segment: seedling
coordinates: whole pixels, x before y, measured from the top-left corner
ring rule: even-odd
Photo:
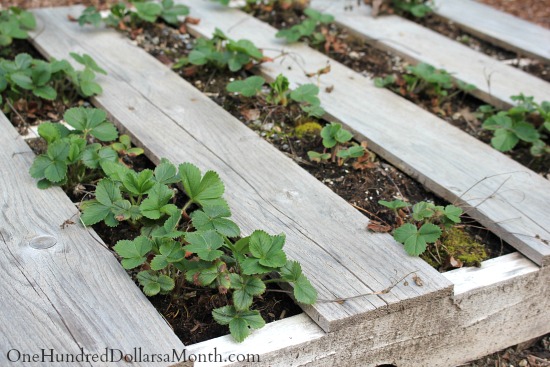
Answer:
[[[351,140],[354,137],[352,133],[342,128],[342,125],[338,123],[330,123],[321,130],[322,143],[325,148],[325,150],[321,153],[309,150],[308,155],[310,159],[315,162],[329,161],[330,160],[334,162],[338,158],[338,165],[343,165],[348,158],[357,158],[361,157],[366,153],[365,148],[361,145],[353,145],[348,148],[344,148]],[[330,151],[326,152],[328,148]]]
[[[483,123],[482,128],[494,131],[494,135],[491,141],[491,145],[496,149],[503,152],[509,151],[513,149],[521,142],[529,144],[531,155],[538,157],[550,153],[550,147],[545,141],[548,137],[550,130],[550,102],[544,101],[540,104],[534,101],[534,97],[528,97],[522,94],[515,96],[511,96],[512,100],[516,101],[517,105],[506,111],[500,111],[494,115],[495,110],[485,106],[480,107],[480,114],[485,117],[488,116]],[[538,128],[532,121],[537,122]]]
[[[324,34],[318,30],[319,26],[329,24],[334,21],[334,17],[331,15],[322,13],[310,8],[303,10],[306,17],[302,22],[287,29],[283,29],[277,32],[276,37],[280,38],[284,38],[290,43],[298,42],[300,40],[305,40],[314,45],[322,44],[327,40]]]
[[[11,7],[5,10],[0,10],[0,47],[5,47],[11,45],[14,39],[26,39],[28,35],[27,31],[32,30],[36,27],[36,22],[33,14],[27,11],[25,11],[17,7]]]
[[[169,24],[174,26],[178,24],[178,17],[184,16],[189,14],[189,8],[181,4],[175,4],[173,0],[163,0],[160,2],[149,1],[131,0],[129,1],[135,8],[128,8],[122,1],[111,6],[110,12],[106,18],[103,18],[95,6],[91,6],[86,8],[78,19],[78,23],[82,26],[86,24],[91,24],[98,28],[103,20],[108,26],[115,27],[119,27],[121,23],[125,24],[129,24],[132,28],[141,23],[155,23],[159,18]]]
[[[412,206],[412,210],[408,218],[408,223],[403,224],[394,230],[394,239],[404,245],[407,253],[412,256],[419,256],[425,252],[428,244],[435,244],[440,238],[444,231],[448,231],[455,225],[461,223],[462,209],[454,205],[438,206],[429,202],[419,202]],[[408,208],[412,205],[400,200],[395,200],[390,202],[381,200],[379,204],[391,209],[397,217],[403,219],[404,213],[400,209]]]
[[[30,169],[30,173],[33,178],[38,179],[38,187],[43,189],[55,185],[71,188],[84,181],[87,176],[93,175],[93,170],[97,169],[103,162],[117,162],[118,154],[110,147],[106,147],[92,141],[100,141],[105,142],[117,139],[118,133],[113,124],[107,121],[105,112],[97,109],[71,108],[65,112],[64,117],[65,122],[74,129],[70,130],[60,123],[45,122],[41,124],[38,129],[39,135],[46,140],[48,145],[46,153],[36,157]]]
[[[305,84],[290,92],[288,79],[280,74],[273,83],[269,83],[270,91],[267,93],[262,92],[264,86],[266,82],[264,78],[257,76],[251,76],[244,80],[238,80],[231,82],[227,85],[227,91],[240,94],[245,97],[253,97],[257,95],[266,100],[266,102],[278,105],[286,106],[289,100],[298,103],[301,109],[310,116],[321,118],[325,113],[324,109],[320,106],[320,99],[318,98],[319,88],[312,84]]]
[[[32,96],[47,100],[53,100],[58,97],[58,93],[67,90],[66,82],[72,83],[75,91],[82,96],[87,97],[102,93],[102,88],[95,80],[96,72],[106,74],[90,56],[71,53],[71,57],[84,66],[84,70],[75,70],[68,61],[52,59],[50,62],[34,59],[25,52],[17,55],[13,61],[5,60],[0,60],[0,93],[5,93],[8,99],[13,100],[23,97],[29,98]],[[75,94],[66,98],[74,99]],[[4,101],[0,94],[0,104]]]
[[[388,14],[396,13],[401,15],[408,14],[418,18],[422,18],[433,11],[433,1],[419,0],[383,0],[381,1],[365,0],[365,3],[373,6],[372,15],[376,16],[379,14]]]
[[[422,93],[434,100],[434,104],[439,106],[461,92],[470,92],[476,89],[474,85],[465,83],[458,80],[454,80],[451,74],[442,69],[438,69],[426,63],[419,63],[419,64],[407,67],[407,73],[398,78],[392,75],[387,76],[383,78],[374,78],[375,86],[380,87],[387,87],[403,95],[414,98]]]
[[[226,36],[220,29],[216,29],[211,39],[206,39],[202,38],[197,40],[194,48],[190,53],[188,57],[181,58],[174,64],[173,68],[177,69],[190,64],[200,66],[206,65],[221,69],[228,69],[233,72],[239,71],[244,68],[249,69],[265,60],[263,54],[251,41],[244,39],[236,41]]]

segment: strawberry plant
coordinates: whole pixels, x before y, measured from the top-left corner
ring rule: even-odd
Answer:
[[[348,148],[344,147],[350,142],[353,137],[352,133],[342,128],[342,125],[338,123],[329,123],[321,131],[322,143],[325,149],[322,153],[311,151],[307,152],[309,157],[312,161],[318,162],[331,160],[332,161],[338,160],[338,165],[342,165],[347,159],[354,158],[360,158],[366,153],[365,148],[361,145],[353,145]]]
[[[28,35],[27,31],[32,30],[36,27],[36,21],[33,14],[27,11],[25,11],[17,7],[11,7],[4,10],[0,10],[0,46],[3,47],[9,46],[13,41],[13,39],[26,39]]]
[[[98,28],[103,20],[109,26],[118,28],[121,23],[128,24],[132,27],[144,22],[155,23],[159,18],[170,25],[178,25],[178,17],[184,16],[189,14],[189,8],[181,4],[175,4],[173,0],[163,0],[160,2],[150,1],[130,0],[129,2],[133,5],[133,9],[128,7],[122,2],[114,4],[110,7],[110,12],[106,18],[103,18],[95,6],[91,6],[86,8],[77,20],[80,25],[91,24]]]
[[[227,91],[241,95],[245,97],[252,97],[259,96],[267,102],[276,105],[286,106],[289,100],[297,103],[304,112],[311,116],[321,118],[325,113],[324,109],[320,106],[320,99],[318,98],[319,88],[312,84],[306,84],[299,87],[292,91],[289,88],[289,83],[287,78],[280,74],[273,83],[269,83],[269,92],[263,92],[263,88],[266,82],[264,78],[257,76],[252,76],[242,80],[235,80],[227,85]]]
[[[530,145],[530,151],[532,155],[537,157],[550,153],[550,146],[543,140],[546,140],[550,131],[550,102],[544,101],[540,104],[534,101],[534,97],[527,97],[522,94],[510,97],[518,104],[508,110],[496,112],[493,108],[486,106],[480,107],[481,116],[487,116],[484,121],[482,127],[495,132],[491,141],[491,145],[496,149],[500,151],[505,152],[512,150],[521,142],[525,143]]]
[[[243,39],[235,41],[227,36],[217,27],[211,39],[204,39],[202,38],[197,40],[195,46],[188,56],[180,59],[174,64],[173,68],[177,69],[190,64],[200,66],[206,65],[221,69],[228,69],[233,72],[239,71],[244,68],[248,69],[259,63],[264,61],[263,53],[249,40]]]
[[[57,98],[59,92],[63,93],[67,90],[72,89],[82,96],[87,97],[102,93],[102,88],[95,80],[96,72],[106,74],[90,56],[71,53],[71,57],[84,66],[84,70],[76,70],[68,61],[52,59],[50,62],[34,59],[25,52],[17,55],[13,61],[2,59],[0,63],[0,93],[5,94],[9,100],[14,100],[22,97],[28,99],[34,96],[40,99],[53,100]],[[75,95],[63,94],[66,99],[74,99]],[[71,83],[74,88],[67,88],[67,83]],[[0,105],[4,99],[0,94]]]
[[[438,69],[426,63],[419,63],[419,64],[407,67],[407,72],[398,78],[392,75],[381,78],[375,78],[374,82],[377,87],[387,87],[406,96],[414,97],[420,94],[424,94],[433,99],[435,104],[439,106],[461,92],[470,92],[476,89],[474,85],[465,83],[458,80],[454,80],[451,74],[442,69]]]
[[[103,221],[109,226],[116,226],[122,221],[128,221],[141,228],[141,235],[132,240],[120,240],[113,248],[122,259],[122,265],[127,269],[138,268],[137,279],[146,295],[170,294],[174,297],[180,297],[180,288],[187,282],[197,286],[216,288],[222,293],[231,295],[231,304],[214,310],[213,317],[218,323],[229,326],[230,332],[237,341],[242,342],[249,334],[251,329],[261,328],[265,323],[259,312],[251,308],[254,298],[266,292],[266,283],[285,282],[294,284],[294,296],[299,303],[315,303],[316,291],[302,273],[300,265],[296,262],[288,260],[283,250],[285,235],[270,235],[263,231],[254,231],[251,235],[240,238],[241,230],[230,218],[231,214],[228,205],[222,197],[225,187],[216,172],[208,171],[203,175],[197,167],[188,163],[181,164],[178,168],[165,159],[153,170],[144,170],[138,173],[118,163],[104,163],[103,168],[107,176],[97,184],[95,199],[82,203],[82,222],[87,226]],[[182,185],[189,200],[181,207],[175,206],[173,185]],[[277,277],[268,280],[268,275]]]
[[[381,1],[365,0],[366,4],[372,5],[373,8],[372,13],[374,17],[381,13],[384,14],[389,14],[396,13],[402,15],[411,15],[418,18],[424,17],[433,11],[433,1],[419,0],[383,0]]]
[[[104,146],[94,141],[108,142],[117,138],[118,133],[114,125],[106,120],[106,113],[97,109],[71,108],[64,113],[64,121],[72,128],[70,129],[59,123],[46,122],[39,125],[38,133],[48,143],[47,152],[36,157],[30,169],[30,173],[33,178],[38,179],[38,188],[47,188],[53,185],[58,185],[71,188],[86,180],[87,176],[94,175],[94,170],[98,169],[103,162],[116,162],[118,158],[117,152],[109,146]]]
[[[280,38],[284,38],[291,43],[301,40],[305,40],[314,45],[318,45],[326,41],[325,35],[317,29],[320,25],[329,24],[335,21],[332,15],[322,13],[310,8],[303,10],[306,17],[302,22],[287,29],[283,29],[277,32],[276,37]]]

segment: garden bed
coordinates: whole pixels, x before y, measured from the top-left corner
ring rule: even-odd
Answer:
[[[214,346],[226,358],[232,353],[257,353],[263,365],[307,364],[316,365],[337,364],[344,359],[353,365],[378,366],[382,364],[403,365],[446,365],[459,363],[546,332],[548,303],[535,301],[529,295],[544,293],[549,275],[546,268],[540,268],[518,254],[510,254],[484,263],[480,270],[459,269],[442,276],[419,260],[405,255],[402,248],[389,235],[369,233],[366,229],[367,220],[354,209],[212,102],[159,63],[111,31],[82,30],[66,21],[67,9],[37,11],[42,26],[32,40],[47,57],[58,57],[70,51],[87,52],[108,70],[108,76],[100,78],[105,92],[91,101],[108,111],[121,130],[129,133],[155,164],[164,156],[176,162],[192,160],[202,167],[216,169],[227,184],[227,198],[234,212],[235,221],[248,233],[260,222],[270,233],[287,232],[288,255],[301,261],[305,272],[319,292],[318,303],[304,308],[309,317],[304,314],[271,323],[239,345],[225,337],[187,347],[190,353],[211,353]],[[482,330],[488,333],[503,325],[504,318],[517,326],[515,335],[499,333],[490,345],[478,342],[484,338]],[[499,193],[489,186],[477,193],[485,199],[472,210],[486,215],[483,203],[495,204],[486,193]],[[302,162],[306,159],[290,149],[291,141],[281,141],[270,134],[270,138],[293,158]],[[395,180],[405,179],[393,168],[378,160],[376,168]],[[265,76],[274,75],[273,63],[261,67]],[[546,259],[522,246],[518,246],[543,264]],[[329,94],[338,96],[343,86],[335,82]],[[336,111],[333,104],[327,103],[329,114],[342,117],[342,111]],[[379,141],[369,140],[368,146],[380,152]],[[462,352],[464,345],[470,345],[471,353],[466,357]],[[297,72],[290,75],[292,84],[300,80]],[[502,305],[494,312],[494,299],[502,300]],[[239,99],[226,94],[223,99],[235,102]],[[428,355],[418,355],[418,348],[429,350]],[[430,176],[421,176],[423,183],[432,183]],[[395,324],[406,325],[396,333]],[[324,75],[317,78],[320,85],[325,82]],[[419,175],[406,163],[407,171]],[[524,232],[506,234],[511,238]],[[413,325],[408,320],[424,320]],[[308,55],[299,49],[297,55]],[[312,63],[322,64],[313,57]],[[347,74],[353,81],[355,74]],[[378,92],[371,92],[376,100]],[[212,12],[206,19],[217,15]]]

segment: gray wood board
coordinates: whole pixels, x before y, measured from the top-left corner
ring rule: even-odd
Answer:
[[[92,230],[87,230],[78,224],[59,227],[68,219],[78,222],[78,210],[59,187],[40,191],[28,172],[34,158],[34,154],[3,114],[0,114],[0,172],[0,246],[4,255],[0,257],[0,265],[3,270],[0,303],[0,317],[2,324],[0,331],[0,365],[59,365],[48,361],[33,363],[9,362],[7,353],[14,348],[22,353],[42,355],[41,348],[61,354],[67,353],[80,354],[80,347],[87,353],[104,353],[106,347],[132,354],[134,348],[141,347],[144,353],[172,353],[172,349],[182,352],[184,346],[114,257]],[[164,366],[170,363],[144,363],[135,362],[136,366]],[[75,366],[90,366],[94,363],[74,362]],[[12,352],[9,357],[12,361],[18,358],[18,353]],[[129,365],[123,360],[108,365]],[[114,358],[118,359],[119,353],[115,351]]]
[[[346,11],[344,7],[348,2],[329,0],[312,0],[311,6],[316,9],[334,15],[338,24],[349,29],[374,46],[397,54],[414,63],[424,62],[448,71],[458,80],[474,85],[478,88],[470,93],[488,103],[504,108],[515,104],[510,97],[522,93],[528,96],[534,96],[535,100],[541,102],[550,98],[550,84],[517,68],[513,67],[437,33],[414,22],[398,16],[379,16],[374,19],[371,15],[371,7],[363,5],[358,7],[354,7],[353,11]]]
[[[387,90],[374,87],[373,81],[353,71],[303,44],[286,45],[282,40],[275,38],[276,29],[238,10],[199,0],[190,0],[185,3],[191,6],[192,14],[202,19],[199,25],[189,25],[190,30],[199,36],[210,37],[217,26],[234,39],[247,38],[265,51],[266,56],[277,57],[283,49],[288,55],[283,58],[279,57],[275,62],[262,64],[260,71],[266,78],[273,79],[281,73],[288,77],[292,87],[307,83],[318,83],[321,91],[319,96],[329,118],[340,121],[367,140],[370,148],[436,193],[449,201],[466,207],[468,213],[539,265],[550,264],[550,246],[546,241],[550,240],[550,182],[484,143],[472,137],[419,107]],[[308,78],[305,72],[314,72],[326,67],[327,63],[331,65],[331,72],[320,77]]]
[[[435,14],[450,20],[474,35],[505,48],[513,50],[526,55],[541,59],[546,62],[550,62],[550,30],[544,28],[533,23],[516,17],[479,2],[470,0],[435,0]]]
[[[105,92],[92,101],[110,113],[121,129],[127,131],[155,163],[165,157],[176,163],[188,161],[198,165],[202,170],[212,169],[218,172],[226,185],[226,197],[232,209],[234,219],[247,235],[259,227],[271,233],[287,233],[286,250],[290,257],[301,262],[304,271],[319,292],[320,298],[330,299],[380,291],[391,285],[398,278],[414,270],[426,279],[424,287],[400,284],[387,294],[366,296],[340,305],[334,302],[320,302],[304,310],[327,331],[399,308],[408,302],[421,302],[451,294],[450,283],[420,259],[407,256],[402,247],[386,234],[371,234],[366,229],[368,219],[284,155],[168,68],[113,30],[83,28],[66,20],[69,8],[35,10],[40,26],[32,36],[33,42],[41,52],[49,57],[62,58],[70,52],[84,52],[92,56],[110,75],[99,78]],[[73,9],[73,15],[78,15],[81,7]]]

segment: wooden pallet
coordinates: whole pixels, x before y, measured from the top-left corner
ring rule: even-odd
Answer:
[[[466,206],[470,215],[538,264],[550,264],[550,245],[544,243],[550,236],[550,182],[482,142],[408,101],[385,89],[376,88],[371,80],[328,58],[324,55],[302,44],[285,45],[281,40],[275,38],[276,29],[241,11],[199,0],[191,0],[184,2],[190,5],[192,14],[202,19],[199,25],[189,25],[189,29],[199,36],[210,37],[217,27],[233,38],[247,38],[264,50],[267,56],[274,57],[279,55],[283,49],[289,56],[275,62],[263,64],[260,70],[267,79],[273,79],[281,73],[288,77],[293,86],[318,81],[306,76],[306,72],[315,72],[330,63],[332,72],[319,77],[321,103],[330,118],[342,122],[361,137],[367,140],[371,149],[445,199]]]
[[[144,353],[170,352],[174,349],[182,351],[184,346],[167,324],[127,275],[115,258],[93,231],[84,228],[78,224],[61,226],[68,218],[78,222],[78,210],[61,189],[39,190],[28,172],[34,158],[33,153],[4,115],[0,113],[0,213],[0,242],[1,250],[0,265],[3,270],[0,303],[0,316],[2,323],[0,330],[0,366],[15,365],[36,366],[53,365],[45,363],[9,363],[8,353],[12,348],[22,353],[41,355],[41,348],[54,349],[56,353],[80,354],[80,347],[87,353],[103,353],[106,347],[131,353],[135,346],[142,346]],[[90,362],[75,363],[70,366],[90,366]],[[16,351],[9,354],[12,360],[17,358]],[[135,366],[152,365],[137,362]]]
[[[104,92],[92,101],[107,111],[120,129],[130,134],[152,161],[157,162],[164,156],[177,164],[188,160],[202,168],[216,170],[226,185],[226,198],[232,210],[235,222],[240,225],[245,235],[260,227],[271,233],[286,233],[287,239],[286,250],[290,257],[300,262],[305,273],[319,292],[321,299],[342,298],[381,291],[391,285],[395,278],[416,271],[426,282],[424,287],[398,285],[391,293],[358,298],[343,305],[333,302],[319,303],[304,309],[326,331],[336,330],[364,319],[400,309],[409,303],[417,303],[451,294],[451,284],[421,259],[408,256],[389,234],[370,234],[366,228],[368,221],[363,215],[283,154],[164,65],[115,31],[84,28],[67,21],[67,10],[62,8],[36,11],[39,28],[32,36],[32,41],[44,55],[59,59],[71,52],[88,53],[109,73],[100,80]]]
[[[409,276],[388,294],[364,297],[339,304],[324,301],[306,309],[307,313],[267,325],[239,345],[226,336],[187,347],[190,353],[220,353],[224,359],[232,353],[259,354],[261,362],[247,364],[254,366],[314,366],[342,365],[374,367],[387,362],[402,367],[455,365],[519,342],[550,332],[550,311],[549,266],[541,268],[517,253],[484,262],[481,269],[460,269],[441,275],[418,259],[408,257],[389,235],[371,234],[365,231],[367,220],[337,196],[158,61],[112,30],[81,28],[65,19],[70,11],[77,16],[83,7],[36,10],[40,28],[33,34],[33,43],[48,57],[65,58],[69,52],[87,52],[110,74],[100,79],[105,92],[92,102],[108,111],[121,130],[129,133],[154,162],[164,156],[176,162],[190,161],[205,169],[216,169],[226,183],[228,199],[236,221],[247,233],[259,227],[275,232],[286,231],[290,256],[302,262],[304,270],[324,298],[344,297],[384,289],[402,274],[414,269],[425,283],[419,287]],[[77,310],[85,315],[72,341],[99,346],[111,342],[121,348],[174,345],[174,334],[159,319],[159,326],[141,322],[143,311],[146,315],[152,309],[111,255],[105,252],[102,256],[95,254],[85,260],[96,268],[109,267],[127,283],[122,293],[114,298],[120,307],[125,307],[127,294],[142,301],[146,306],[132,326],[124,324],[134,310],[123,308],[128,314],[120,315],[109,304],[112,294],[91,302],[93,310]],[[75,313],[62,308],[75,298],[75,287],[63,288],[78,280],[95,291],[104,289],[108,281],[66,261],[69,251],[63,251],[66,272],[56,275],[63,280],[52,295],[73,326]],[[29,347],[54,344],[64,332],[58,328],[45,329],[31,312],[23,319],[15,313],[4,339],[12,343],[20,342],[14,331],[30,329]],[[68,209],[58,217],[65,218],[75,213],[75,209],[59,190],[38,191],[26,171],[32,159],[28,157],[13,170],[20,190],[25,179],[35,198],[50,191],[60,195],[45,212],[53,215],[65,199]],[[343,79],[355,88],[366,86],[370,101],[385,110],[383,98],[394,95],[371,87],[368,80],[349,72]],[[402,101],[397,104],[410,113],[417,124],[424,118],[436,134],[449,134],[448,125]],[[426,147],[414,142],[399,142],[386,138],[391,152],[411,154]],[[55,219],[44,227],[71,242],[79,239],[76,225],[61,232]],[[24,145],[13,132],[5,145],[4,162],[20,148],[9,150],[10,144]],[[338,110],[325,94],[322,102],[343,120],[352,121],[349,116]],[[424,182],[440,188],[441,182],[431,180],[438,167],[428,170],[429,175],[415,174]],[[101,254],[102,246],[81,240],[73,252],[94,248]],[[52,265],[44,268],[31,268],[35,281],[50,273]],[[323,64],[325,60],[301,47],[298,54],[312,57],[312,64]],[[489,150],[479,150],[500,164],[510,160]],[[222,12],[205,10],[203,22],[216,21]],[[453,141],[471,143],[461,132],[452,130]],[[267,76],[276,75],[279,65],[270,64],[264,70]],[[529,188],[536,191],[547,187],[535,178]],[[4,196],[13,211],[18,195]],[[40,297],[26,297],[23,306],[35,305]],[[476,195],[494,192],[494,185],[485,185]],[[2,289],[8,294],[17,294],[11,282]],[[294,72],[290,75],[295,85],[304,81]],[[43,212],[35,209],[36,223],[42,223]],[[545,262],[544,254],[530,254],[541,263]],[[89,294],[76,292],[83,300],[95,299]],[[499,207],[495,200],[489,198],[489,209]],[[533,213],[547,214],[540,204]],[[485,204],[477,209],[484,215],[488,212]],[[382,135],[380,127],[373,126],[376,136]],[[472,167],[459,165],[466,175]],[[403,127],[403,137],[414,132]],[[14,262],[4,266],[12,272]],[[216,365],[245,365],[222,362]],[[373,119],[384,115],[368,113]],[[407,159],[395,154],[395,161]],[[55,284],[49,277],[43,284]],[[450,185],[449,191],[461,192]],[[335,85],[335,92],[345,87]],[[170,366],[169,362],[156,365]]]
[[[522,55],[527,55],[548,62],[550,61],[550,30],[518,18],[476,1],[468,0],[435,0],[435,14],[450,20],[474,35],[504,48],[513,50]]]
[[[502,108],[509,107],[514,104],[510,97],[522,93],[526,95],[535,97],[535,101],[542,101],[550,97],[550,84],[529,74],[486,55],[406,19],[398,16],[380,16],[374,19],[371,15],[371,7],[364,5],[354,8],[352,12],[345,10],[346,1],[322,0],[312,0],[311,6],[316,9],[334,15],[338,24],[348,29],[375,47],[390,51],[401,56],[410,62],[416,63],[423,62],[448,71],[458,80],[475,85],[477,89],[471,93],[484,101]],[[461,8],[462,2],[453,0],[451,2]],[[524,34],[517,30],[516,34]]]

